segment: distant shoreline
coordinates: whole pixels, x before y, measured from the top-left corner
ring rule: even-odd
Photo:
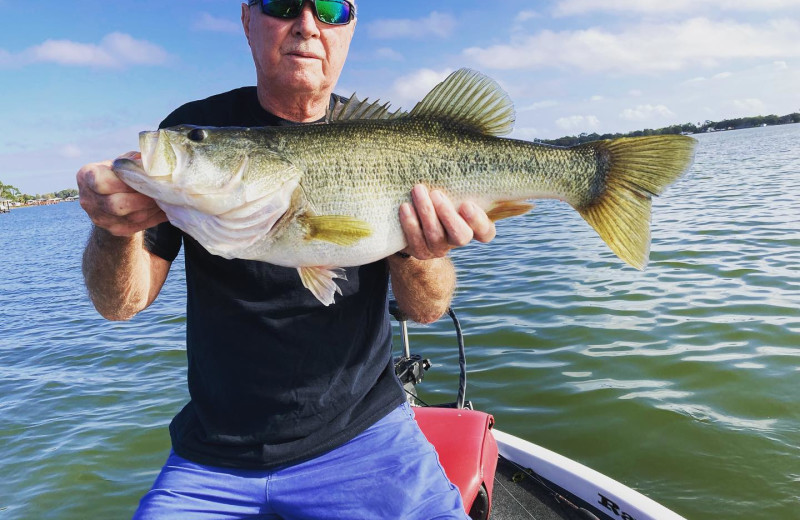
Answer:
[[[10,210],[14,210],[27,208],[34,207],[47,206],[51,206],[67,202],[75,202],[79,199],[74,199],[70,200],[63,200],[51,202],[38,203],[15,205],[10,205],[8,209]]]
[[[634,137],[660,135],[690,135],[773,126],[780,126],[788,124],[800,123],[800,113],[793,113],[782,116],[759,116],[724,120],[718,122],[710,121],[697,125],[689,123],[656,129],[647,129],[624,133],[604,134],[590,133],[582,133],[578,136],[566,136],[556,139],[540,139],[535,141],[544,144],[560,146],[573,146],[587,142],[608,139],[615,139],[625,137]]]

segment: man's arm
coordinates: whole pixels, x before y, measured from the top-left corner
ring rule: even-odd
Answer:
[[[413,257],[405,258],[394,255],[388,258],[393,293],[398,305],[405,315],[416,322],[425,324],[435,322],[447,311],[456,285],[456,277],[453,265],[449,258],[438,258],[427,260],[419,260]]]
[[[89,164],[80,169],[76,177],[79,189],[81,206],[95,224],[83,257],[83,273],[90,298],[100,314],[109,320],[127,320],[152,303],[160,291],[169,270],[170,262],[148,252],[143,246],[143,230],[166,220],[165,216],[152,199],[135,192],[121,181],[111,169],[111,162]]]
[[[472,203],[464,203],[457,210],[448,198],[438,191],[429,192],[425,186],[417,185],[412,191],[412,204],[402,204],[399,215],[408,245],[404,251],[411,258],[405,258],[395,255],[388,259],[393,292],[400,308],[409,318],[420,323],[430,323],[440,318],[448,309],[456,284],[456,274],[452,263],[446,256],[451,249],[465,245],[473,239],[483,242],[490,242],[494,237],[496,232],[494,224],[482,210]]]

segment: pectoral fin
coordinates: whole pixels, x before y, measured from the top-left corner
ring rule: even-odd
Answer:
[[[309,239],[326,241],[341,246],[350,246],[362,239],[368,237],[372,234],[371,226],[366,222],[353,217],[342,215],[326,215],[314,216],[306,215],[300,218],[306,229],[306,238]]]
[[[347,279],[343,268],[315,267],[299,267],[298,272],[304,286],[311,291],[314,295],[323,305],[328,306],[334,303],[334,297],[335,293],[342,294],[341,290],[335,282],[335,278]]]

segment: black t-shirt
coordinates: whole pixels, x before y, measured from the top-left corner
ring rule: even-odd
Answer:
[[[145,246],[153,253],[172,262],[184,242],[187,291],[187,352],[190,401],[169,425],[173,448],[182,457],[204,464],[243,468],[269,468],[309,459],[350,440],[404,401],[403,391],[394,373],[391,352],[391,326],[388,315],[388,268],[385,261],[346,269],[347,280],[336,280],[342,291],[332,306],[324,307],[302,284],[297,270],[255,261],[229,260],[210,254],[193,239],[167,222],[146,231]],[[208,126],[272,126],[292,124],[264,110],[259,104],[255,87],[246,87],[181,106],[162,122],[161,127],[189,124]]]

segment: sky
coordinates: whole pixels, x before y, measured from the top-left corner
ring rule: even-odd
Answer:
[[[410,108],[451,71],[467,66],[491,76],[509,93],[516,106],[516,127],[511,137],[528,140],[586,133],[624,132],[673,124],[800,111],[800,0],[459,0],[421,1],[358,0],[358,23],[347,63],[335,92],[391,102],[393,107]],[[111,158],[138,147],[138,132],[155,128],[166,115],[181,104],[256,82],[252,59],[240,26],[241,3],[230,0],[170,0],[39,2],[0,0],[0,180],[32,195],[76,187],[75,174],[83,164]]]

